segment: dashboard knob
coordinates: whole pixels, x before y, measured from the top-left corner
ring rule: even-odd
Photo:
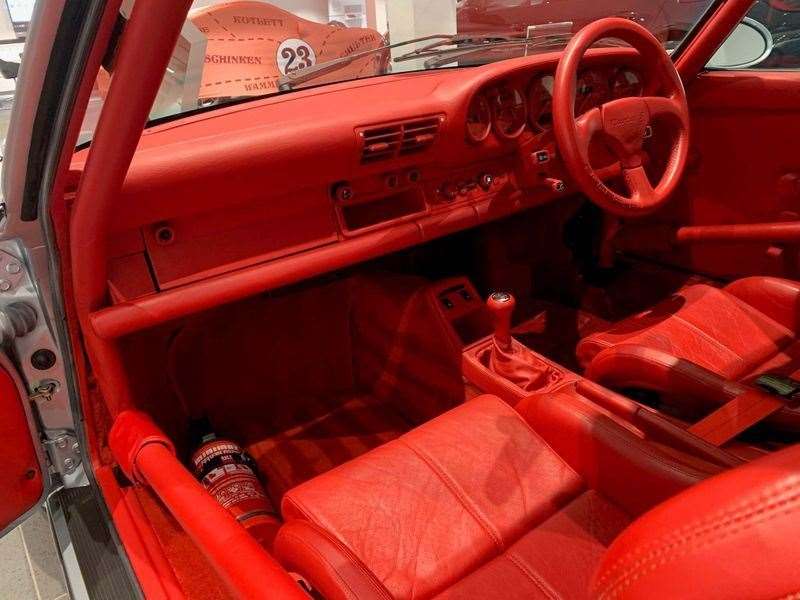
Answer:
[[[448,201],[452,201],[456,199],[459,193],[459,187],[455,183],[449,182],[445,182],[440,186],[439,193]]]
[[[494,182],[494,176],[490,173],[484,173],[479,176],[478,181],[479,185],[484,191],[488,191],[491,187]]]
[[[333,194],[334,198],[338,201],[346,201],[352,199],[354,195],[354,190],[349,184],[345,183],[340,183],[335,186],[333,190]]]
[[[385,177],[384,182],[386,187],[390,189],[396,188],[399,183],[399,177],[395,174],[390,174]]]

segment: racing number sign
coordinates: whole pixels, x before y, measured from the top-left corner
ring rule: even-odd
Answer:
[[[277,55],[277,63],[279,71],[283,75],[305,68],[312,66],[316,63],[316,57],[313,48],[303,40],[295,38],[290,38],[285,40],[278,46]]]

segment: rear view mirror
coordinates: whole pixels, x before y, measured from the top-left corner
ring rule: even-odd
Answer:
[[[712,68],[731,69],[741,69],[756,66],[767,58],[773,50],[773,39],[771,33],[759,22],[746,16],[736,27],[713,56],[707,66]]]

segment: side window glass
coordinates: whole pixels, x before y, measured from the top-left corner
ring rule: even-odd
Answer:
[[[764,69],[800,69],[800,0],[756,0],[745,19],[731,34],[723,45],[709,62],[708,66],[712,68],[743,69],[747,68]]]

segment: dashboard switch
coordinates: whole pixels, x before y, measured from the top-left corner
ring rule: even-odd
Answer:
[[[545,150],[540,150],[533,153],[535,162],[538,164],[542,164],[546,163],[550,161],[550,155],[549,151]]]
[[[385,185],[388,189],[392,189],[397,187],[399,183],[399,177],[395,174],[390,174],[385,177],[384,181]]]
[[[485,191],[489,190],[494,182],[494,176],[490,173],[484,173],[479,176],[478,183],[481,188]]]

